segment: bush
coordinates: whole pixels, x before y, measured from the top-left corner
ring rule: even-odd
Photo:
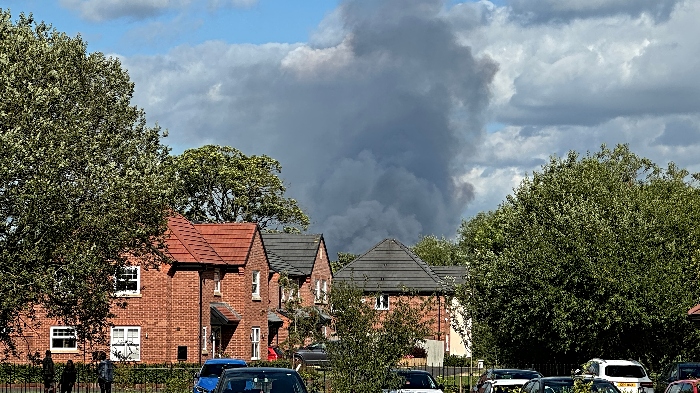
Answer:
[[[444,359],[444,366],[457,367],[470,367],[471,358],[469,357],[454,355],[446,355]]]

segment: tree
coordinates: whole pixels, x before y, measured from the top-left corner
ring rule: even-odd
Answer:
[[[398,387],[398,381],[389,371],[397,367],[401,358],[408,353],[429,334],[429,321],[423,321],[423,315],[430,302],[410,302],[414,298],[408,294],[392,302],[392,309],[388,311],[379,311],[374,309],[374,302],[367,301],[362,289],[351,282],[335,282],[331,290],[330,301],[333,306],[332,313],[337,340],[329,341],[327,347],[330,369],[332,390],[339,393],[380,391],[389,383],[390,387]]]
[[[462,252],[461,248],[454,242],[444,238],[438,238],[433,235],[422,237],[418,243],[411,248],[412,251],[428,264],[434,266],[444,266],[465,265],[466,261],[465,256]]]
[[[130,104],[134,86],[117,59],[98,53],[87,54],[85,42],[79,37],[72,38],[22,14],[14,24],[9,12],[0,9],[0,159],[0,339],[5,346],[5,355],[16,349],[14,338],[33,328],[38,309],[76,329],[79,340],[99,338],[107,325],[116,272],[127,264],[130,256],[143,257],[145,265],[160,263],[159,240],[166,227],[168,187],[162,172],[163,162],[168,158],[168,149],[160,143],[161,132],[158,127],[147,127],[143,111]]]
[[[310,219],[299,207],[296,200],[284,197],[286,189],[282,181],[278,176],[281,172],[281,166],[279,162],[267,156],[246,156],[235,148],[223,146],[208,145],[195,149],[189,149],[179,156],[172,157],[171,166],[171,180],[174,187],[174,205],[176,210],[192,221],[215,222],[256,222],[263,228],[297,232],[307,229]]]
[[[333,273],[339,270],[351,262],[358,257],[358,254],[349,253],[343,252],[337,252],[338,258],[336,261],[331,261],[331,268]]]
[[[697,178],[671,163],[665,169],[630,152],[627,146],[621,145],[612,150],[603,147],[600,152],[580,157],[572,151],[563,159],[553,157],[542,170],[523,182],[495,212],[477,217],[477,221],[464,224],[461,230],[461,243],[470,253],[470,284],[474,291],[471,297],[460,299],[465,303],[472,302],[476,322],[486,329],[494,352],[503,360],[521,364],[559,361],[579,364],[593,357],[641,359],[653,370],[677,355],[691,354],[698,348],[700,336],[684,316],[700,297],[700,287],[696,281],[700,251],[700,193],[696,185]]]

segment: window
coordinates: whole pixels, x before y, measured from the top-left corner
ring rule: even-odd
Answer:
[[[127,266],[120,269],[115,278],[115,287],[116,295],[136,295],[140,293],[140,268],[137,266]]]
[[[51,337],[50,350],[77,350],[77,342],[74,328],[70,327],[61,326],[59,327],[51,327]]]
[[[207,333],[207,328],[208,327],[204,326],[202,328],[201,344],[202,352],[207,351],[207,344],[208,340]]]
[[[217,295],[221,295],[221,289],[220,272],[217,270],[215,270],[214,273],[214,294]]]
[[[140,360],[140,327],[113,327],[111,331],[111,358],[114,360]]]
[[[375,305],[375,309],[380,310],[389,310],[389,295],[385,294],[381,294],[377,296]]]
[[[260,327],[253,327],[251,334],[251,360],[260,360]]]
[[[315,280],[315,303],[320,303],[322,299],[321,288],[321,281],[319,280]]]
[[[322,280],[322,303],[326,304],[327,303],[328,293],[328,289],[327,282],[326,280]]]
[[[260,296],[260,271],[253,271],[252,276],[252,294],[253,298],[259,298]]]

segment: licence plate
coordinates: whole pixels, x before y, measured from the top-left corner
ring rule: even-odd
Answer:
[[[634,383],[618,383],[617,385],[620,387],[634,387],[637,385]]]

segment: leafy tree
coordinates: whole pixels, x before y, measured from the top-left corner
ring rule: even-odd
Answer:
[[[697,351],[700,336],[684,316],[700,297],[700,287],[696,282],[700,252],[700,194],[694,176],[670,163],[665,169],[630,152],[627,146],[621,145],[612,150],[603,147],[600,152],[580,157],[572,151],[566,158],[554,158],[530,179],[526,179],[495,212],[482,215],[460,229],[461,244],[470,255],[470,293],[460,293],[461,301],[473,309],[476,324],[484,328],[493,352],[503,360],[516,363],[553,362],[579,363],[593,357],[641,359],[654,371],[670,359]]]
[[[14,338],[35,327],[33,322],[38,309],[76,329],[80,340],[100,338],[108,321],[115,272],[127,264],[129,256],[144,256],[146,262],[155,264],[160,261],[157,244],[166,227],[168,186],[162,174],[163,163],[169,150],[160,143],[161,132],[158,127],[147,127],[143,111],[130,104],[134,86],[117,59],[98,53],[87,54],[85,42],[79,37],[72,38],[23,14],[14,23],[9,12],[0,10],[0,159],[0,334],[6,355],[17,347]]]
[[[192,221],[217,222],[256,222],[264,229],[298,232],[307,228],[310,222],[308,217],[299,207],[295,199],[283,197],[286,189],[282,181],[278,176],[281,172],[281,166],[279,162],[267,156],[247,156],[235,148],[223,146],[207,145],[199,148],[185,150],[183,154],[172,158],[170,175],[174,189],[174,205],[176,210]]]
[[[445,238],[438,238],[433,235],[422,237],[420,241],[410,249],[428,264],[434,266],[445,266],[464,265],[466,262],[465,256],[457,243]]]
[[[374,303],[366,300],[364,292],[352,282],[335,282],[330,293],[330,300],[333,305],[334,326],[338,341],[328,341],[328,354],[330,366],[330,378],[333,391],[340,393],[355,392],[378,392],[388,384],[398,388],[398,380],[389,371],[399,366],[399,361],[429,334],[429,322],[422,319],[429,302],[411,302],[412,298],[409,294],[392,302],[392,308],[388,311],[379,311],[374,309]]]
[[[338,258],[336,261],[331,261],[331,267],[333,274],[339,270],[351,262],[358,257],[358,254],[349,253],[341,252],[337,252]]]

